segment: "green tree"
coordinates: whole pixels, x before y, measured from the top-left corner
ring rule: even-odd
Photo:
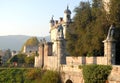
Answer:
[[[21,49],[21,53],[23,50],[24,46],[38,46],[39,42],[40,41],[36,38],[38,37],[32,37],[28,39],[24,44]]]
[[[33,65],[34,67],[34,57],[36,56],[28,56],[30,57],[26,57],[25,60],[26,64],[32,67]]]
[[[10,59],[11,64],[13,62],[18,62],[16,63],[21,64],[25,63],[25,58],[28,56],[24,54],[20,54],[16,55]]]
[[[73,19],[73,23],[68,27],[70,27],[69,29],[69,33],[67,34],[68,40],[67,45],[67,49],[70,54],[70,55],[77,56],[94,56],[92,55],[96,56],[103,55],[103,44],[102,42],[105,38],[106,37],[109,24],[106,18],[105,10],[104,12],[103,9],[103,4],[101,4],[101,0],[93,0],[92,4],[91,4],[88,2],[80,2],[80,5],[79,6],[75,8],[75,15]]]
[[[38,37],[32,37],[30,38],[26,41],[25,45],[30,46],[35,46],[39,44],[39,42],[37,38]]]
[[[116,45],[117,43],[116,48],[116,56],[117,54],[116,59],[116,64],[120,64],[120,0],[109,0],[111,1],[110,6],[110,13],[107,15],[109,19],[108,19],[111,24],[113,24],[114,22],[116,30],[115,33],[115,39],[117,40]]]

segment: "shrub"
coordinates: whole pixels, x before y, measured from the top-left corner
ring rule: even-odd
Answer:
[[[104,82],[108,79],[107,78],[111,71],[112,67],[107,65],[84,65],[83,68],[83,76],[85,83],[106,83]]]
[[[43,82],[41,83],[61,83],[59,73],[55,71],[46,71],[43,76],[41,81]]]

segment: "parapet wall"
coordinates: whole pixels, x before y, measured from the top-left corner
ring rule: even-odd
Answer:
[[[66,65],[76,65],[89,64],[98,64],[107,65],[107,57],[66,57]]]

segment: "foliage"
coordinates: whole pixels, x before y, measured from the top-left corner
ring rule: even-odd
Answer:
[[[34,59],[35,55],[27,57],[27,55],[25,54],[18,54],[10,58],[8,62],[10,66],[10,62],[12,65],[14,62],[18,64],[19,67],[22,67],[20,66],[27,67],[33,67],[34,63]],[[7,63],[7,65],[8,65],[8,64]],[[14,66],[14,65],[13,64],[13,66]],[[23,65],[24,65],[25,66],[23,66]]]
[[[57,73],[59,72],[53,71],[49,71],[45,72],[45,73],[42,78],[42,83],[61,83],[59,74]]]
[[[120,64],[120,30],[120,0],[110,0],[110,4],[109,8],[110,10],[109,14],[108,11],[107,13],[103,6],[102,0],[92,0],[92,3],[86,2],[80,2],[79,6],[75,8],[75,14],[73,18],[73,23],[70,24],[69,29],[67,35],[67,49],[69,53],[69,55],[76,56],[103,56],[104,47],[102,41],[106,39],[108,31],[109,28],[111,24],[114,24],[116,29],[115,36],[116,41],[117,39],[116,46],[116,64]]]
[[[70,27],[69,29],[69,33],[67,35],[68,40],[67,45],[67,49],[71,55],[76,56],[94,56],[92,55],[96,56],[103,55],[103,44],[102,42],[105,38],[106,37],[109,24],[107,20],[106,19],[105,13],[106,12],[102,11],[102,7],[101,0],[93,0],[92,6],[89,2],[81,2],[79,6],[75,8],[75,15],[73,19],[74,19],[74,22],[68,27]]]
[[[107,65],[85,65],[81,68],[83,68],[83,76],[85,83],[105,83],[105,81],[106,81],[108,76],[110,73],[112,69],[112,67]]]
[[[39,42],[37,38],[38,37],[32,37],[30,38],[26,41],[25,45],[30,46],[35,46],[39,44]]]
[[[15,82],[24,83],[24,76],[23,78],[24,74],[25,73],[22,73],[26,71],[23,69],[0,69],[0,82],[3,83],[15,83],[13,82],[17,83]]]
[[[120,0],[111,0],[110,10],[110,14],[107,15],[109,22],[113,24],[114,22],[116,30],[115,35],[115,39],[117,40],[116,45],[116,56],[117,54],[116,59],[116,64],[120,64]]]
[[[29,83],[27,82],[32,83],[30,82],[34,83],[38,83],[39,80],[39,83],[41,83],[42,74],[43,76],[44,72],[40,69],[31,69],[27,71],[25,75],[26,78],[25,83]]]
[[[25,63],[29,65],[30,66],[34,65],[34,57],[36,56],[30,56],[25,58]]]
[[[17,55],[16,55],[10,59],[10,62],[16,62],[21,64],[25,63],[25,58],[28,56],[24,54],[19,54]]]
[[[10,69],[0,69],[0,83],[54,83],[58,83],[58,79],[57,76],[58,78],[58,73],[55,71],[47,71],[39,69],[34,69],[36,68],[30,69],[16,68],[12,69],[8,68]],[[46,81],[43,79],[49,79],[49,82]],[[43,82],[42,82],[43,80],[45,81]],[[51,78],[48,78],[49,77]],[[56,82],[53,82],[54,81]]]
[[[23,52],[24,46],[37,46],[39,43],[38,39],[36,38],[38,37],[32,37],[28,39],[24,44],[21,49],[21,52]]]

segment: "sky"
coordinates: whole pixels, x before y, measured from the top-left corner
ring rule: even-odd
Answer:
[[[49,34],[49,22],[53,14],[55,19],[59,20],[59,17],[63,17],[64,15],[64,11],[67,7],[68,4],[70,9],[72,13],[72,18],[74,15],[74,11],[73,13],[74,8],[78,6],[80,2],[81,1],[85,1],[87,0],[0,0],[0,36],[13,35],[20,35],[37,36],[43,36],[41,37],[48,36]]]

